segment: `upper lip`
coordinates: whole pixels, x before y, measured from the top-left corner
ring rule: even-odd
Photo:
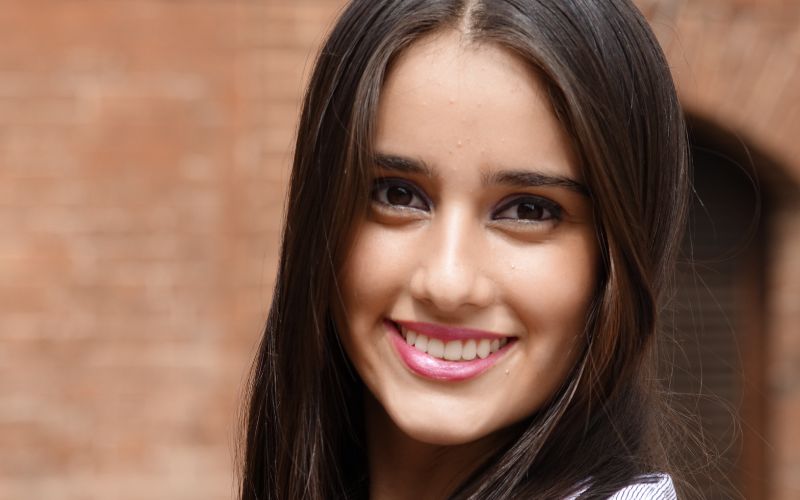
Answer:
[[[499,339],[512,337],[510,336],[488,331],[463,327],[442,325],[438,324],[410,321],[390,320],[407,330],[412,330],[417,333],[444,340],[489,339]]]

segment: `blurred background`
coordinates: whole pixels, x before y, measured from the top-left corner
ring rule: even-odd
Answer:
[[[232,499],[237,412],[245,376],[267,312],[275,270],[284,194],[301,92],[318,46],[344,2],[338,0],[0,0],[0,413],[0,499]],[[686,252],[695,258],[677,273],[681,288],[670,310],[668,328],[676,337],[664,347],[679,405],[699,414],[707,442],[717,444],[715,472],[706,467],[710,457],[691,457],[707,498],[800,499],[800,2],[793,0],[638,0],[667,52],[690,123],[695,158],[697,199]]]

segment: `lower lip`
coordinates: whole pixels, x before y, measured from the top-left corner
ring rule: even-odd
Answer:
[[[395,349],[407,367],[413,372],[423,377],[436,380],[449,381],[459,381],[477,377],[497,363],[515,342],[511,341],[503,347],[485,358],[477,358],[467,361],[450,361],[437,358],[420,351],[413,346],[408,345],[398,329],[393,323],[386,320],[385,324],[389,332],[390,339]]]

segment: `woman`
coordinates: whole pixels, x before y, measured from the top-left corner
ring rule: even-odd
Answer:
[[[686,132],[666,62],[644,19],[627,0],[416,0],[356,0],[346,8],[322,49],[306,94],[296,146],[280,265],[271,310],[252,375],[240,498],[611,498],[673,498],[655,383],[653,350],[660,304],[667,290],[684,219],[688,187]]]

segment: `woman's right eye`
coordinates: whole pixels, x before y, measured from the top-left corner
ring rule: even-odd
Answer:
[[[380,179],[375,181],[372,191],[372,200],[382,205],[394,208],[419,210],[428,211],[430,207],[427,200],[416,187],[409,183],[398,179]]]

